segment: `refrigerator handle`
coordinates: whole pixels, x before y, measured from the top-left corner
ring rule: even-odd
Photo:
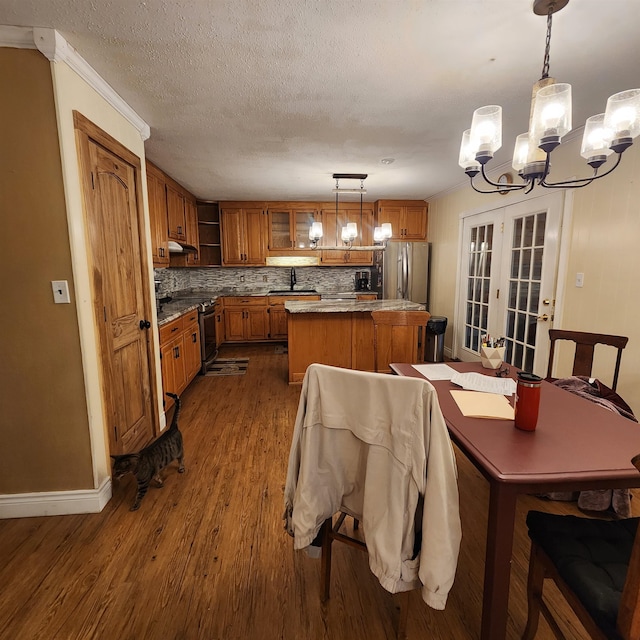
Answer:
[[[408,248],[406,244],[402,246],[402,265],[401,263],[402,271],[402,281],[401,294],[403,299],[406,299],[408,294],[408,271],[409,267],[408,258]]]

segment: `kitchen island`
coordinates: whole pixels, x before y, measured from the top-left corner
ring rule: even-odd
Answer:
[[[365,301],[345,300],[341,301],[323,300],[319,301],[290,301],[285,303],[288,326],[288,349],[289,383],[301,383],[307,368],[312,362],[365,371],[375,371],[373,341],[374,332],[371,311],[378,310],[398,311],[405,310],[425,310],[424,305],[404,300],[369,300]],[[387,351],[385,345],[391,342],[387,326],[379,334],[380,353]],[[386,370],[386,364],[378,369]]]

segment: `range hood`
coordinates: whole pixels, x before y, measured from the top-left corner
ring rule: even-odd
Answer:
[[[168,240],[168,249],[170,253],[188,253],[195,254],[199,251],[192,245],[185,243],[180,243],[173,240]]]

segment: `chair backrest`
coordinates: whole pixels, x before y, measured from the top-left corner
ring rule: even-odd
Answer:
[[[399,362],[416,363],[424,361],[424,350],[427,324],[431,314],[426,311],[391,311],[379,310],[371,312],[374,328],[374,365],[377,372],[390,371],[389,364],[393,362]],[[422,326],[422,341],[419,340],[419,331]]]
[[[634,542],[619,607],[617,621],[618,630],[625,640],[637,640],[640,636],[640,536],[637,532]],[[630,460],[639,471],[640,469],[640,453]]]
[[[560,340],[567,340],[575,342],[575,354],[572,375],[577,376],[591,376],[595,346],[601,344],[617,348],[617,355],[613,379],[612,390],[616,389],[621,360],[622,352],[628,341],[628,337],[557,329],[550,329],[549,334],[551,342],[547,374],[547,378],[551,378],[555,349],[555,341]]]

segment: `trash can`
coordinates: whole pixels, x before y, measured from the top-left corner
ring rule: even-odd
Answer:
[[[431,316],[427,323],[425,347],[425,361],[437,363],[444,361],[444,340],[447,323],[447,318],[440,316]]]

